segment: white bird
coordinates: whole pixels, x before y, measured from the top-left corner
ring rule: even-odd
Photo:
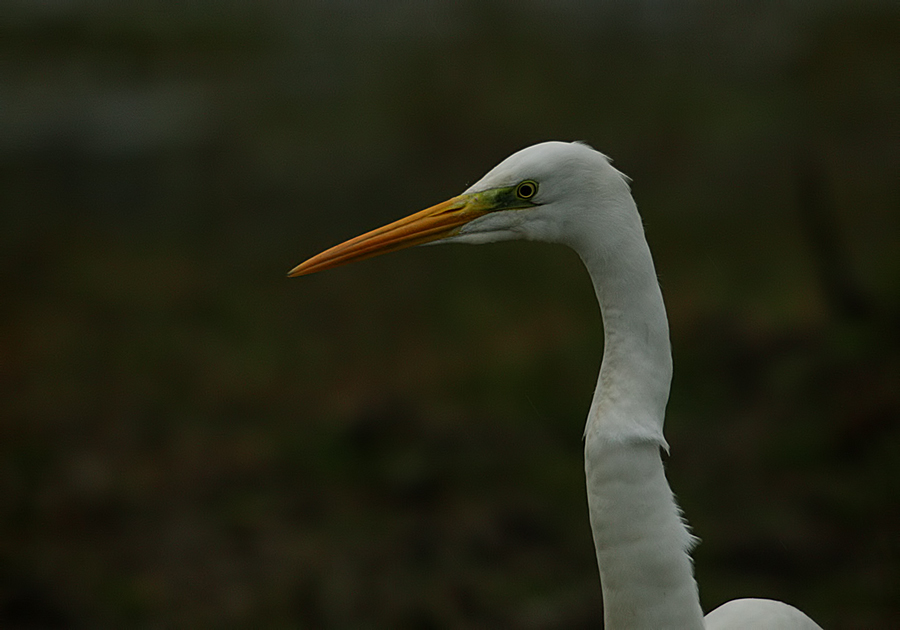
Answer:
[[[663,436],[664,415],[670,388],[672,366],[667,315],[643,227],[626,178],[600,153],[581,143],[548,142],[528,147],[507,158],[459,196],[326,250],[294,268],[289,276],[304,275],[414,245],[435,242],[483,243],[519,239],[566,244],[577,252],[589,272],[601,310],[604,332],[604,351],[598,381],[584,431],[586,483],[590,520],[601,583],[605,628],[637,630],[737,628],[821,630],[819,626],[796,608],[774,600],[744,599],[730,601],[703,617],[690,552],[696,540],[689,532],[665,476],[660,450],[669,448]]]

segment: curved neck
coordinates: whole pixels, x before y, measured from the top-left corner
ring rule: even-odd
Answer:
[[[686,528],[664,474],[659,448],[667,448],[662,431],[672,372],[668,325],[652,259],[633,200],[626,193],[616,209],[630,223],[628,231],[618,235],[614,256],[601,256],[597,244],[610,236],[588,229],[574,246],[591,274],[604,322],[604,352],[597,387],[585,429],[585,466],[590,519],[600,573],[606,629],[702,628],[702,615],[689,552],[694,540]]]
[[[651,254],[634,203],[629,196],[627,200],[630,210],[627,215],[634,220],[630,230],[616,245],[616,256],[600,256],[595,246],[579,253],[590,275],[599,304],[603,321],[604,337],[603,357],[588,424],[596,423],[606,439],[613,441],[651,440],[667,448],[663,435],[663,424],[672,375],[672,361],[667,317]],[[585,241],[591,238],[588,231]]]

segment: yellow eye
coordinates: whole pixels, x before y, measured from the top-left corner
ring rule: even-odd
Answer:
[[[517,197],[524,200],[528,200],[536,195],[538,188],[538,183],[532,180],[526,180],[517,185],[516,192]]]

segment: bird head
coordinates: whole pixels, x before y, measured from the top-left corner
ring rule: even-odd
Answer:
[[[615,220],[617,204],[603,202],[630,197],[626,179],[610,165],[606,157],[583,143],[545,142],[519,151],[500,163],[461,195],[349,240],[312,257],[288,272],[291,277],[309,274],[415,245],[439,242],[483,243],[521,239],[565,243],[577,249],[586,224],[594,224],[605,219],[596,216],[599,208],[610,207],[606,221]],[[601,231],[616,233],[615,229]]]

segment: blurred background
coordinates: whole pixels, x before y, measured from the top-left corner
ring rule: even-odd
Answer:
[[[701,543],[694,556],[705,610],[738,596],[779,597],[802,608],[828,629],[900,628],[900,11],[892,1],[744,2],[490,0],[243,2],[190,1],[4,0],[0,19],[0,627],[599,628],[602,608],[584,494],[581,435],[602,352],[602,331],[589,280],[574,252],[533,243],[421,248],[294,281],[286,270],[329,245],[457,194],[512,151],[546,139],[586,140],[632,177],[670,313],[676,370],[667,422],[669,479]]]

